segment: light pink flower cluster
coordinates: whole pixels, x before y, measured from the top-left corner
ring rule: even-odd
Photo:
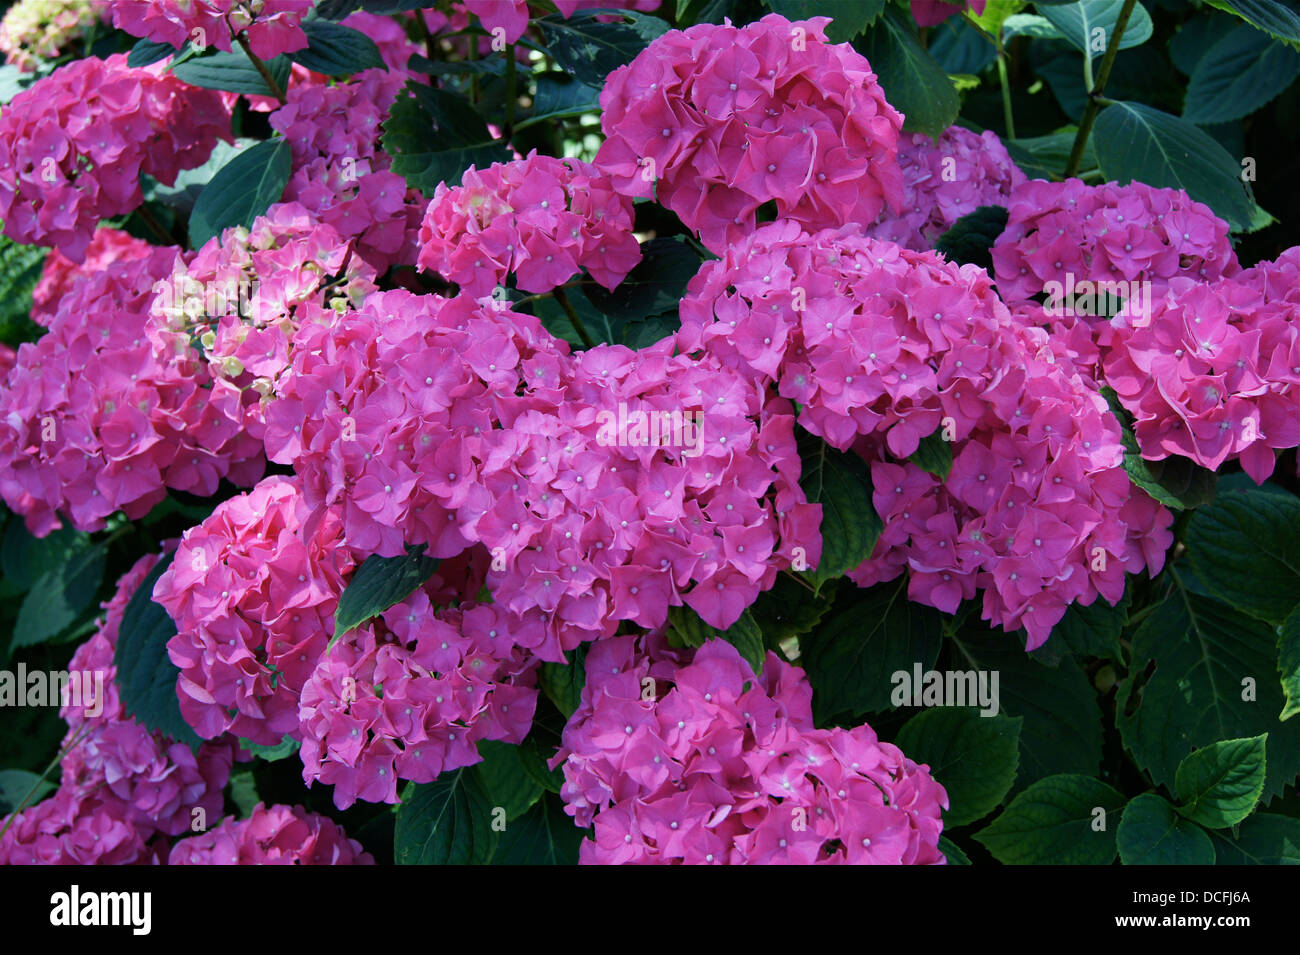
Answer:
[[[588,655],[582,701],[564,729],[562,747],[552,763],[563,762],[565,809],[582,828],[594,824],[594,839],[582,842],[583,864],[944,864],[938,843],[947,795],[924,766],[918,766],[893,745],[880,741],[869,726],[816,730],[811,713],[811,689],[801,671],[768,652],[761,676],[726,642],[715,638],[696,651],[668,652],[659,633],[642,638],[617,637],[595,644]],[[653,683],[653,698],[644,692]]]
[[[530,18],[527,0],[462,0],[463,8],[478,17],[484,29],[491,33],[499,29],[506,43],[514,43],[526,32]],[[582,9],[603,8],[654,11],[663,0],[554,0],[556,9],[566,18],[571,17],[575,11]]]
[[[774,13],[742,28],[704,24],[660,36],[632,62],[609,75],[600,98],[605,139],[594,163],[625,195],[654,198],[673,211],[717,254],[753,231],[759,206],[775,200],[777,218],[790,218],[811,228],[873,222],[887,205],[898,211],[903,197],[902,176],[896,157],[902,118],[887,102],[867,61],[846,44],[831,45],[824,36],[825,16],[794,23]]]
[[[380,147],[381,126],[406,78],[405,73],[371,69],[344,83],[296,85],[289,90],[286,104],[271,114],[270,123],[291,144],[293,172],[283,198],[303,205],[315,218],[348,239],[355,238],[356,252],[380,273],[395,264],[415,261],[416,236],[425,202],[418,190],[409,188],[402,177],[390,171],[391,159]]]
[[[204,743],[196,752],[188,745],[150,731],[127,714],[119,696],[114,658],[119,628],[128,602],[160,558],[156,555],[145,555],[118,583],[113,598],[104,605],[105,617],[97,633],[75,652],[68,670],[103,678],[104,699],[89,701],[66,698],[60,712],[70,726],[63,745],[77,741],[62,761],[62,785],[86,789],[106,787],[100,798],[106,801],[110,794],[123,802],[128,820],[141,830],[173,835],[190,830],[193,809],[201,809],[207,817],[216,818],[222,810],[222,795],[234,758],[233,740]]]
[[[106,614],[96,634],[76,651],[68,668],[78,681],[78,693],[65,688],[60,713],[68,723],[60,786],[50,797],[20,813],[0,841],[0,864],[145,864],[158,860],[161,842],[153,838],[189,831],[194,808],[210,816],[218,815],[235,753],[231,740],[203,744],[196,753],[187,745],[145,728],[126,714],[118,694],[113,659],[118,633],[127,604],[159,559],[159,555],[145,555],[118,581],[113,598],[103,605]],[[95,700],[80,690],[87,686],[93,695],[102,678],[103,696]]]
[[[0,24],[0,49],[6,63],[14,64],[23,72],[33,72],[42,60],[51,60],[80,40],[99,18],[101,11],[97,9],[94,0],[18,0],[5,14]]]
[[[357,304],[375,288],[375,270],[353,252],[353,245],[295,202],[276,203],[248,229],[234,227],[208,241],[188,262],[178,259],[151,304],[150,338],[158,354],[176,362],[204,363],[212,381],[211,397],[241,409],[244,440],[262,439],[265,406],[280,385],[289,367],[291,343],[296,329],[303,324],[330,324],[348,304]]]
[[[462,291],[477,297],[489,295],[513,273],[518,289],[539,294],[557,287],[585,268],[598,283],[612,290],[642,258],[633,231],[632,201],[614,191],[609,181],[591,165],[575,159],[557,159],[532,152],[525,159],[495,164],[481,171],[471,166],[455,188],[440,182],[420,224],[418,264],[461,286]]]
[[[228,732],[261,745],[277,745],[285,734],[299,740],[298,697],[330,640],[337,601],[356,562],[343,543],[338,516],[328,512],[312,526],[304,526],[305,509],[295,480],[272,475],[250,491],[222,502],[205,521],[185,533],[172,563],[155,584],[154,598],[176,622],[178,632],[168,643],[168,656],[180,671],[178,687],[182,715],[201,737],[211,739]]]
[[[179,48],[188,41],[231,52],[233,37],[243,32],[253,53],[263,60],[308,47],[308,39],[300,24],[314,5],[314,0],[105,0],[111,6],[114,26],[132,35]]]
[[[335,805],[345,809],[357,800],[397,803],[397,778],[426,784],[443,772],[480,762],[476,742],[487,739],[517,744],[528,734],[536,704],[535,660],[523,647],[539,643],[545,628],[541,614],[534,610],[521,619],[496,604],[477,604],[456,592],[457,607],[437,610],[434,603],[452,602],[437,594],[441,580],[436,576],[428,586],[385,611],[380,619],[351,632],[322,657],[301,695],[303,781],[332,784]]]
[[[327,817],[306,811],[300,806],[275,805],[267,807],[259,803],[247,819],[239,820],[229,816],[212,830],[177,841],[173,846],[167,861],[169,865],[374,865],[374,859],[357,841],[348,837],[342,827]]]
[[[96,273],[76,277],[61,298],[44,312],[49,331],[36,342],[20,346],[17,364],[0,389],[0,494],[14,511],[24,515],[31,532],[42,536],[57,525],[60,513],[82,530],[101,530],[106,517],[119,509],[136,520],[164,497],[166,487],[202,495],[214,494],[221,478],[244,484],[256,482],[264,466],[260,443],[241,431],[238,394],[210,388],[205,364],[157,353],[148,338],[149,310],[155,284],[168,274],[179,254],[176,248],[153,248],[146,258],[113,260]]]
[[[873,238],[889,240],[914,251],[927,250],[962,217],[985,205],[1006,206],[1013,191],[1026,181],[995,133],[987,131],[979,135],[956,125],[943,132],[937,144],[923,133],[904,135],[900,141],[898,159],[903,173],[904,197],[899,215],[884,214],[865,230]]]
[[[1177,278],[1154,300],[1149,322],[1117,333],[1104,358],[1102,375],[1134,417],[1135,435],[1146,459],[1160,459],[1177,453],[1213,470],[1235,458],[1258,484],[1274,471],[1274,450],[1300,446],[1300,246],[1283,253],[1276,262],[1265,262],[1232,277],[1205,284]]]
[[[46,327],[56,314],[59,301],[81,280],[100,272],[113,263],[122,260],[147,260],[155,254],[155,247],[144,240],[136,238],[123,231],[103,225],[94,232],[86,249],[84,262],[74,263],[56,249],[52,249],[45,258],[41,276],[33,291],[32,320]]]
[[[1124,186],[1109,183],[1094,187],[1074,178],[1060,183],[1032,180],[1018,186],[1010,197],[1008,225],[991,250],[998,292],[1008,304],[1028,301],[1041,293],[1048,282],[1088,282],[1147,281],[1158,289],[1176,276],[1211,281],[1240,271],[1228,237],[1228,226],[1206,206],[1193,200],[1180,190],[1155,188],[1136,181]]]
[[[1009,629],[1025,626],[1030,649],[1042,643],[1071,602],[1091,603],[1099,593],[1114,603],[1123,593],[1125,571],[1158,570],[1171,540],[1169,514],[1131,484],[1123,469],[1119,427],[1098,392],[1053,362],[1045,331],[1021,328],[994,293],[985,271],[863,237],[851,226],[807,235],[792,221],[764,227],[696,275],[681,306],[680,347],[689,354],[703,349],[759,383],[774,381],[781,395],[800,404],[799,424],[843,451],[852,448],[872,464],[875,505],[886,526],[871,559],[850,576],[865,586],[909,571],[909,598],[949,612],[983,588],[985,618]],[[950,441],[954,466],[944,482],[904,459],[916,452],[922,439]]]
[[[216,92],[187,86],[158,64],[142,68],[128,68],[125,53],[102,60],[93,57],[72,61],[17,95],[0,113],[0,215],[6,235],[18,242],[56,247],[71,260],[81,262],[99,219],[129,213],[143,202],[139,178],[143,172],[170,186],[180,170],[197,167],[208,158],[218,138],[230,138],[230,117]]]

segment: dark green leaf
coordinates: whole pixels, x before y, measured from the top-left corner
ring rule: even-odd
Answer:
[[[145,67],[175,54],[178,50],[170,44],[152,41],[147,39],[140,39],[133,46],[128,56],[127,65],[132,68]]]
[[[788,638],[801,636],[811,630],[832,610],[840,579],[831,580],[816,596],[804,584],[787,574],[778,574],[776,582],[771,590],[762,592],[749,610],[762,633],[765,645],[773,649]]]
[[[193,86],[259,96],[274,96],[273,92],[252,62],[240,48],[230,52],[218,52],[209,47],[208,52],[182,60],[177,56],[169,70],[179,79]],[[278,56],[264,63],[281,90],[285,90],[292,64],[287,56]]]
[[[733,645],[756,673],[761,673],[765,652],[763,634],[747,608],[739,619],[724,632],[706,624],[692,608],[684,606],[669,608],[668,619],[670,629],[687,647],[699,647],[712,638],[721,639]]]
[[[1101,110],[1094,126],[1093,136],[1099,164],[1105,178],[1123,185],[1135,180],[1154,186],[1182,189],[1194,200],[1204,203],[1236,230],[1250,226],[1254,200],[1241,178],[1241,166],[1217,141],[1191,123],[1141,103],[1116,101]]]
[[[904,131],[922,132],[937,141],[940,134],[956,120],[961,102],[955,87],[944,71],[921,45],[910,17],[892,5],[856,44],[875,72],[889,102],[905,116]]]
[[[463,173],[471,165],[481,168],[511,157],[506,143],[493,137],[480,113],[466,97],[452,91],[432,88],[412,81],[403,88],[392,105],[383,138],[384,149],[392,156],[392,170],[405,178],[408,184],[430,197],[441,182],[457,186]]]
[[[238,153],[212,177],[196,200],[189,224],[190,247],[197,249],[227,228],[238,226],[250,227],[254,220],[282,197],[291,169],[291,149],[283,138],[263,141]]]
[[[1300,865],[1300,819],[1269,813],[1256,813],[1241,824],[1234,832],[1212,830],[1209,835],[1215,850],[1218,865]]]
[[[78,615],[90,605],[100,586],[104,574],[106,551],[102,545],[80,548],[72,553],[60,567],[45,572],[36,580],[20,607],[13,634],[12,647],[29,646],[46,641],[56,636],[76,621]]]
[[[577,865],[579,856],[579,848],[584,832],[576,827],[572,818],[565,814],[558,800],[543,797],[525,815],[509,823],[501,836],[493,861],[493,865]]]
[[[1006,864],[1107,865],[1115,859],[1117,821],[1113,818],[1125,804],[1124,797],[1111,786],[1087,776],[1066,774],[1050,776],[1035,783],[1018,795],[992,823],[974,836],[997,859]]]
[[[1120,639],[1126,626],[1130,596],[1127,592],[1118,604],[1112,607],[1104,598],[1099,597],[1086,607],[1078,604],[1070,605],[1061,621],[1053,629],[1049,642],[1061,641],[1062,647],[1077,657],[1097,657],[1123,663],[1123,656]]]
[[[1126,865],[1213,865],[1215,861],[1214,848],[1205,830],[1193,822],[1180,816],[1166,799],[1153,793],[1136,796],[1125,808],[1117,830],[1117,845],[1121,860]]]
[[[371,68],[385,68],[385,63],[375,42],[368,36],[360,31],[326,19],[303,20],[302,27],[310,42],[306,48],[287,54],[293,61],[313,71],[332,76],[347,75]]]
[[[915,763],[928,765],[932,776],[945,788],[950,806],[944,814],[944,827],[955,828],[981,819],[1000,805],[1016,780],[1019,757],[1018,741],[1023,720],[1002,715],[982,716],[979,710],[972,707],[947,706],[927,710],[910,719],[899,732],[895,742]]]
[[[148,729],[161,733],[196,748],[201,741],[181,715],[177,691],[178,670],[168,657],[166,645],[177,632],[176,625],[161,606],[152,600],[152,591],[158,579],[171,563],[173,555],[166,555],[150,572],[129,600],[123,614],[114,655],[120,699],[127,713]]]
[[[1187,458],[1175,455],[1161,460],[1150,460],[1143,458],[1131,425],[1131,417],[1121,404],[1116,393],[1108,386],[1103,386],[1101,390],[1120,426],[1122,443],[1124,448],[1124,467],[1132,482],[1144,490],[1158,502],[1173,510],[1194,509],[1214,500],[1217,484],[1217,475]]]
[[[406,555],[388,558],[371,554],[358,568],[340,596],[336,610],[334,632],[330,646],[347,633],[370,618],[379,614],[408,597],[431,576],[440,563],[438,559],[423,556],[424,545],[418,547],[408,546]]]
[[[570,662],[562,664],[546,661],[541,664],[538,673],[538,685],[546,695],[566,717],[571,716],[580,703],[582,690],[585,684],[585,668],[586,646],[581,646],[564,654]]]
[[[497,741],[483,740],[477,744],[479,753],[483,758],[482,762],[475,764],[473,768],[488,806],[493,809],[504,808],[506,821],[513,821],[528,811],[543,794],[543,786],[525,771],[519,746]]]
[[[407,65],[408,69],[437,76],[460,75],[503,75],[505,71],[505,60],[501,57],[474,60],[434,61],[417,54],[411,56]]]
[[[952,227],[936,241],[935,247],[947,260],[960,264],[975,264],[992,271],[991,248],[1005,228],[1009,218],[1007,209],[1000,206],[982,206],[957,220]]]
[[[1041,5],[1040,14],[1054,25],[1066,39],[1082,53],[1098,57],[1104,53],[1111,40],[1124,0],[1083,0],[1065,5]],[[1128,49],[1143,43],[1151,37],[1154,23],[1140,1],[1133,8],[1118,49]]]
[[[53,531],[43,538],[35,538],[27,529],[22,519],[10,519],[5,529],[3,546],[0,550],[0,562],[5,578],[13,583],[20,590],[27,590],[44,574],[57,570],[76,552],[89,546],[89,536],[67,525]]]
[[[819,563],[801,573],[818,591],[829,580],[842,576],[869,558],[883,529],[883,524],[874,509],[870,470],[857,454],[838,451],[820,438],[800,429],[796,437],[802,464],[800,484],[810,502],[822,504],[820,532],[823,544]]]
[[[269,762],[275,762],[298,754],[301,748],[301,742],[286,734],[279,743],[272,746],[258,744],[246,739],[239,739],[241,749]]]
[[[552,71],[540,74],[537,78],[537,90],[530,117],[515,125],[517,130],[537,122],[581,115],[590,112],[598,112],[600,90],[586,85],[561,72]]]
[[[907,459],[913,464],[943,481],[947,479],[953,464],[952,444],[944,438],[940,429],[921,439],[917,450]]]
[[[816,16],[830,16],[834,19],[825,28],[826,36],[831,43],[849,42],[877,20],[886,7],[886,0],[856,0],[829,5],[823,0],[764,0],[769,9],[791,21],[803,21]]]
[[[1208,0],[1209,5],[1233,14],[1245,20],[1253,26],[1295,47],[1300,50],[1300,14],[1275,0]]]
[[[1227,33],[1200,60],[1191,76],[1183,112],[1183,119],[1202,125],[1240,119],[1263,107],[1291,84],[1300,73],[1300,53],[1247,24],[1240,24]]]
[[[938,844],[939,849],[944,855],[949,865],[971,865],[970,860],[966,853],[946,836],[941,835]]]
[[[0,341],[14,347],[26,341],[34,341],[44,331],[31,320],[32,293],[41,276],[48,249],[14,243],[6,237],[0,235]]]
[[[1286,720],[1300,712],[1300,607],[1299,607],[1280,625],[1278,640],[1278,666],[1281,676],[1281,684],[1285,699],[1285,705],[1278,719]]]
[[[55,783],[47,779],[43,779],[35,773],[19,769],[0,770],[0,818],[16,809],[26,799],[26,807],[34,805],[55,789]]]
[[[629,322],[676,310],[689,282],[701,268],[700,256],[680,237],[652,239],[642,245],[642,260],[612,292],[594,284],[585,288],[586,295],[594,306],[610,317],[612,326],[618,327]]]
[[[609,11],[625,22],[601,22],[602,13],[592,10],[583,10],[566,19],[557,13],[531,21],[541,32],[547,48],[562,69],[571,74],[580,82],[596,88],[603,87],[607,75],[629,62],[656,38],[669,31],[669,24],[662,19],[631,11]]]
[[[1266,733],[1254,738],[1221,741],[1195,751],[1182,760],[1175,774],[1175,793],[1180,802],[1178,813],[1207,828],[1226,828],[1238,824],[1254,811],[1263,789],[1266,773]]]
[[[431,783],[407,786],[397,811],[394,845],[395,862],[400,865],[481,865],[489,863],[498,842],[499,833],[493,829],[491,808],[475,773],[468,767],[451,772],[444,772]]]

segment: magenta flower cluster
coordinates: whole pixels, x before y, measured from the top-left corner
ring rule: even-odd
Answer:
[[[774,200],[777,217],[793,220],[811,229],[874,221],[886,207],[900,211],[904,181],[896,158],[902,118],[887,102],[867,61],[847,44],[829,44],[824,35],[826,16],[795,23],[773,13],[743,28],[702,24],[660,36],[629,64],[610,74],[600,97],[604,141],[594,163],[627,196],[654,198],[673,212],[717,254],[754,231],[758,207]]]
[[[297,806],[274,805],[269,807],[259,802],[248,818],[239,820],[229,817],[209,831],[179,840],[172,847],[166,862],[171,865],[374,865],[374,859],[333,820]]]
[[[164,62],[141,68],[128,67],[125,53],[105,59],[87,58],[73,61],[13,98],[0,114],[0,213],[5,235],[17,242],[53,246],[73,261],[81,261],[99,220],[131,212],[142,203],[141,172],[171,186],[180,170],[195,168],[209,157],[218,138],[230,138],[230,115],[216,92],[188,86],[166,71]]]
[[[418,264],[457,284],[463,292],[478,297],[489,295],[512,274],[519,290],[542,294],[560,286],[584,268],[603,287],[613,289],[641,259],[640,247],[633,233],[632,200],[615,193],[609,182],[589,164],[572,159],[560,159],[539,155],[534,150],[525,159],[495,164],[482,171],[469,167],[456,188],[440,183],[420,225]]]
[[[132,35],[179,48],[189,42],[202,47],[210,46],[220,50],[231,51],[236,38],[242,36],[256,56],[266,61],[280,54],[300,50],[308,46],[308,38],[300,24],[314,5],[314,0],[100,0],[111,7],[114,26]]]
[[[594,839],[582,842],[581,861],[602,864],[943,864],[937,844],[948,796],[927,770],[877,738],[869,726],[823,730],[813,727],[810,688],[802,672],[769,652],[758,677],[733,646],[713,639],[696,651],[670,651],[659,632],[642,637],[615,637],[596,644],[586,658],[587,679],[579,706],[565,727],[561,750],[552,762],[563,764],[565,809],[582,828],[594,826]]]

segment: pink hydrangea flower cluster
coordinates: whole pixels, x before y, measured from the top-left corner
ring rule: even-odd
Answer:
[[[586,864],[944,864],[938,842],[948,795],[930,775],[891,744],[880,741],[869,726],[820,730],[813,725],[810,687],[801,671],[769,652],[760,677],[729,643],[716,638],[695,651],[669,652],[659,633],[642,637],[616,637],[594,645],[586,660],[587,679],[579,706],[564,729],[562,747],[552,764],[563,761],[565,809],[582,828],[594,825],[594,840],[583,841],[580,858]],[[653,699],[643,691],[652,682]]]
[[[865,230],[873,238],[889,240],[914,251],[927,250],[962,217],[985,205],[1006,206],[1013,191],[1026,181],[995,133],[988,131],[978,134],[953,125],[943,132],[937,144],[924,134],[905,134],[900,140],[898,158],[903,173],[904,195],[900,215],[885,213]]]
[[[118,258],[93,274],[77,276],[66,293],[44,313],[49,330],[40,340],[20,346],[17,363],[0,388],[0,495],[16,513],[23,514],[32,533],[42,536],[57,525],[60,513],[82,530],[101,530],[106,517],[119,509],[135,520],[164,498],[166,487],[203,495],[214,494],[221,478],[249,485],[260,477],[264,464],[260,443],[241,430],[238,396],[209,387],[204,364],[158,353],[149,340],[149,310],[154,288],[181,255],[176,248],[153,248],[145,259]]]
[[[180,170],[197,167],[208,158],[218,138],[230,138],[230,116],[217,93],[188,86],[166,71],[163,63],[141,68],[129,68],[125,53],[104,59],[88,58],[72,61],[18,94],[0,114],[0,214],[5,234],[16,242],[53,246],[73,261],[81,262],[99,219],[129,213],[143,202],[139,179],[142,171],[170,186]]]
[[[229,733],[262,745],[277,745],[286,734],[299,740],[298,697],[330,640],[339,595],[357,562],[343,544],[340,521],[330,512],[312,526],[304,526],[305,509],[295,480],[272,475],[250,491],[222,502],[205,521],[185,533],[172,563],[157,581],[153,596],[177,624],[177,634],[168,642],[168,655],[180,671],[178,687],[182,715],[201,737],[210,739]]]
[[[231,52],[234,36],[243,33],[254,54],[264,60],[308,47],[308,39],[300,24],[314,5],[314,0],[105,0],[111,7],[114,26],[132,35],[179,48],[189,41]]]
[[[497,604],[478,604],[455,593],[459,606],[437,610],[439,579],[384,612],[380,620],[358,628],[321,657],[301,696],[303,780],[333,785],[334,804],[345,809],[357,800],[397,803],[397,778],[427,784],[440,774],[481,761],[476,743],[488,739],[520,744],[529,731],[536,705],[535,660],[523,647],[539,643],[545,629],[541,614],[534,610],[521,619]]]
[[[123,231],[102,225],[94,233],[86,250],[84,261],[77,263],[71,261],[56,249],[52,249],[46,256],[40,278],[33,291],[32,320],[47,327],[55,315],[58,303],[79,281],[100,272],[118,260],[147,260],[156,253],[154,246]]]
[[[530,18],[527,0],[462,0],[462,4],[455,5],[478,17],[484,29],[491,33],[501,29],[504,42],[514,43],[527,31]],[[663,0],[554,0],[556,9],[566,18],[571,17],[575,11],[582,9],[603,8],[654,11]]]
[[[1283,253],[1276,262],[1265,262],[1231,277],[1206,284],[1175,277],[1164,294],[1154,299],[1150,321],[1119,333],[1105,353],[1102,375],[1134,417],[1135,436],[1146,458],[1159,459],[1174,454],[1185,456],[1212,470],[1235,458],[1258,484],[1274,471],[1275,450],[1300,446],[1300,246]]]
[[[1009,222],[991,250],[998,292],[1008,304],[1026,302],[1043,292],[1047,282],[1065,283],[1068,273],[1077,282],[1147,281],[1158,289],[1177,276],[1210,281],[1234,274],[1240,269],[1228,238],[1228,226],[1206,206],[1193,200],[1180,190],[1155,188],[1136,181],[1122,187],[1112,183],[1092,187],[1075,178],[1061,183],[1030,179],[1015,189],[1008,204]]]
[[[868,62],[847,44],[830,45],[824,35],[825,16],[794,23],[774,13],[742,28],[701,24],[660,36],[631,63],[610,74],[600,96],[604,141],[594,163],[621,192],[634,197],[652,197],[675,213],[717,254],[753,231],[759,206],[774,200],[777,215],[816,228],[874,221],[886,206],[900,210],[904,186],[896,155],[902,118],[886,101]]]
[[[16,65],[23,72],[33,72],[42,60],[51,60],[80,40],[102,15],[93,0],[20,0],[8,9],[0,23],[0,50],[6,63]]]
[[[987,0],[910,0],[910,8],[913,18],[920,27],[934,26],[961,12],[963,8],[968,9],[977,16],[982,16]]]
[[[393,264],[414,262],[416,252],[416,235],[426,200],[400,176],[390,171],[391,159],[380,148],[381,127],[406,79],[405,73],[374,69],[365,71],[349,82],[330,84],[305,83],[290,87],[286,104],[271,114],[270,125],[285,136],[292,150],[293,172],[283,198],[301,204],[319,221],[349,239],[356,238],[355,251],[380,273]]]
[[[481,171],[471,166],[455,188],[440,182],[420,224],[418,265],[438,273],[475,297],[490,295],[495,287],[504,285],[507,275],[515,275],[517,287],[532,294],[551,291],[585,268],[600,285],[612,290],[641,259],[640,247],[633,233],[632,201],[614,191],[609,181],[587,162],[538,155],[535,150],[524,159],[495,164]]]
[[[1071,602],[1091,603],[1099,593],[1113,603],[1123,595],[1125,571],[1158,570],[1171,540],[1169,514],[1131,484],[1123,467],[1118,425],[1098,392],[1054,363],[1045,331],[1020,327],[997,297],[985,271],[861,236],[854,226],[807,235],[793,222],[778,222],[762,228],[695,276],[681,305],[680,347],[689,354],[703,349],[759,383],[773,381],[781,395],[801,405],[799,423],[841,450],[853,449],[872,464],[875,505],[886,526],[871,559],[850,576],[865,586],[909,571],[909,598],[949,612],[983,588],[985,618],[1009,630],[1024,625],[1030,650],[1043,642]],[[935,435],[952,442],[953,468],[943,482],[905,459]]]
[[[150,338],[158,354],[176,362],[204,363],[212,381],[211,396],[242,410],[240,425],[245,440],[262,439],[265,407],[281,383],[289,365],[294,330],[305,323],[330,324],[347,305],[358,303],[375,288],[375,269],[354,253],[352,244],[295,202],[275,204],[248,229],[234,227],[208,241],[188,262],[178,258],[167,280],[159,285],[151,305]]]
[[[106,614],[97,632],[75,652],[68,669],[93,693],[102,678],[103,696],[97,700],[65,688],[60,713],[70,726],[62,747],[68,750],[61,761],[62,781],[53,795],[18,814],[0,841],[0,864],[146,864],[158,860],[163,842],[154,838],[189,831],[195,808],[214,818],[222,809],[223,793],[236,754],[231,740],[203,744],[196,753],[187,745],[145,728],[125,713],[118,693],[113,654],[126,605],[160,558],[153,553],[140,559],[117,583],[113,597],[103,605]],[[10,820],[0,820],[0,829]]]
[[[119,628],[129,601],[160,557],[146,554],[118,583],[113,598],[104,605],[105,617],[97,633],[76,651],[69,666],[69,671],[102,675],[104,699],[91,701],[66,698],[60,712],[70,726],[63,745],[77,741],[62,761],[62,785],[86,789],[102,786],[108,790],[99,797],[107,801],[109,793],[123,802],[129,820],[138,828],[175,836],[190,829],[193,809],[201,809],[208,818],[220,816],[223,793],[235,755],[232,740],[205,743],[195,752],[188,745],[147,729],[125,713],[118,691],[114,656]]]
[[[300,806],[275,805],[267,807],[260,802],[247,819],[226,818],[215,829],[179,840],[172,847],[167,862],[171,865],[374,865],[374,859],[332,819],[307,811]]]

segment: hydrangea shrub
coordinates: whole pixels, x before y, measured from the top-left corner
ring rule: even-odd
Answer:
[[[1284,129],[1300,95],[1300,21],[1229,1],[1186,11],[1122,0],[1094,32],[1075,4],[881,0],[851,5],[799,0],[467,0],[433,5],[347,0],[23,0],[6,5],[0,35],[0,540],[0,861],[17,864],[944,864],[1300,862],[1300,570],[1300,259]],[[1151,61],[1186,80],[1174,93],[1150,81]],[[1222,67],[1242,47],[1255,51],[1243,77]]]

